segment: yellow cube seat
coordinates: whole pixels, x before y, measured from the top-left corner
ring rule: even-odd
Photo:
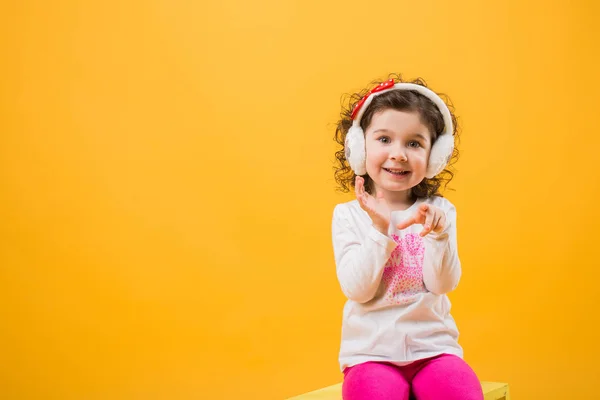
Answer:
[[[342,400],[342,383],[337,384],[320,389],[303,394],[287,399],[288,400]],[[487,382],[481,382],[485,400],[510,400],[509,386],[507,383]]]

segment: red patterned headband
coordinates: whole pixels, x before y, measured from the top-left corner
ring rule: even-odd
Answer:
[[[360,110],[364,103],[371,94],[392,88],[394,87],[394,80],[390,79],[382,83],[381,83],[372,89],[364,96],[361,99],[355,106],[353,110],[351,115],[351,119],[354,120],[357,114]]]

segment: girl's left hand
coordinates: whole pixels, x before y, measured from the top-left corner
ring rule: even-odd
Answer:
[[[425,203],[420,205],[414,215],[396,225],[398,229],[404,229],[414,224],[423,224],[423,229],[420,234],[421,237],[425,236],[431,232],[441,233],[445,227],[446,221],[445,213],[437,207]]]

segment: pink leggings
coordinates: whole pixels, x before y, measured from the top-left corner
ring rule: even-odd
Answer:
[[[445,354],[417,361],[405,366],[398,367],[387,363],[375,362],[368,362],[344,369],[343,400],[407,400],[411,399],[422,400],[483,400],[483,394],[481,385],[475,373],[463,359],[454,355]]]

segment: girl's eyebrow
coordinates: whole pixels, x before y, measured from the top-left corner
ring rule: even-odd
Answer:
[[[427,136],[421,133],[417,133],[412,136],[415,136],[421,139],[426,141],[427,140]]]

